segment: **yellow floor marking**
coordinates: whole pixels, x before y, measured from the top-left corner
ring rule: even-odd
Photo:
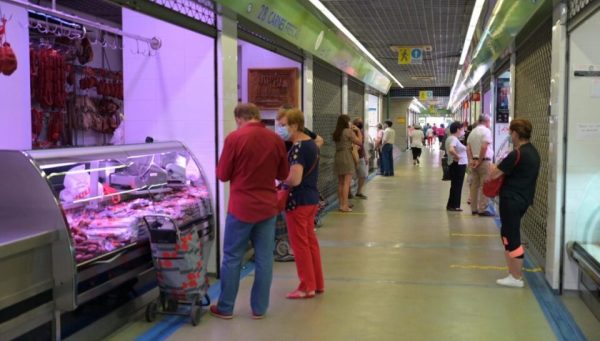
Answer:
[[[458,233],[451,233],[451,236],[454,237],[498,237],[499,239],[499,234],[476,234]]]
[[[471,265],[459,265],[453,264],[455,265],[450,265],[450,268],[459,269],[464,269],[483,270],[507,270],[509,269],[505,266],[493,266]],[[538,267],[539,268],[523,268],[523,271],[530,272],[542,272],[542,269]]]

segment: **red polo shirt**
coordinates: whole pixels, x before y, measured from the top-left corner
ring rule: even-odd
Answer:
[[[217,178],[223,182],[231,181],[228,212],[241,221],[249,223],[256,223],[274,216],[278,213],[275,179],[284,180],[288,177],[289,167],[284,142],[278,135],[266,128],[262,123],[251,121],[227,136],[217,168]]]

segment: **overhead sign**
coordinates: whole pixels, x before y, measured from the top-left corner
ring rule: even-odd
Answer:
[[[355,48],[348,38],[338,31],[332,29],[318,17],[314,15],[298,1],[262,0],[216,0],[216,2],[232,10],[239,16],[243,17],[321,59],[383,93],[387,93],[392,83],[390,79],[383,73],[364,55]]]
[[[411,48],[398,48],[398,64],[404,65],[409,64],[411,64]]]
[[[423,49],[420,47],[397,47],[398,55],[398,64],[404,65],[411,64],[422,64],[423,60]]]
[[[433,91],[419,91],[419,99],[425,101],[430,99],[433,98]]]
[[[411,63],[414,64],[422,64],[423,60],[423,50],[420,48],[413,48],[411,52]]]

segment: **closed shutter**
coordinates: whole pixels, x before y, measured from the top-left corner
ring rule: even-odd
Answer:
[[[551,45],[552,33],[551,21],[549,20],[543,24],[516,50],[515,118],[524,118],[530,120],[533,126],[532,144],[537,148],[541,157],[541,166],[537,184],[536,193],[533,206],[529,208],[522,222],[522,231],[524,238],[528,242],[530,251],[540,264],[545,264],[546,254],[546,241],[548,202],[548,191],[549,165],[548,161],[549,147],[549,112],[551,73]]]
[[[365,87],[363,83],[359,81],[349,77],[348,82],[348,114],[353,119],[357,117],[361,117],[364,121],[365,101],[364,97],[365,91]]]
[[[341,114],[342,106],[342,76],[341,72],[321,62],[315,60],[313,72],[313,124],[314,132],[321,136],[325,142],[320,151],[320,156],[318,188],[322,196],[328,200],[336,198],[338,180],[334,172],[335,143],[332,136],[336,126],[338,116]]]

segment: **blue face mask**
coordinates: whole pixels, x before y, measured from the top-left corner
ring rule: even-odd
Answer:
[[[285,141],[287,141],[289,138],[289,132],[286,126],[277,126],[275,130],[276,133]]]

